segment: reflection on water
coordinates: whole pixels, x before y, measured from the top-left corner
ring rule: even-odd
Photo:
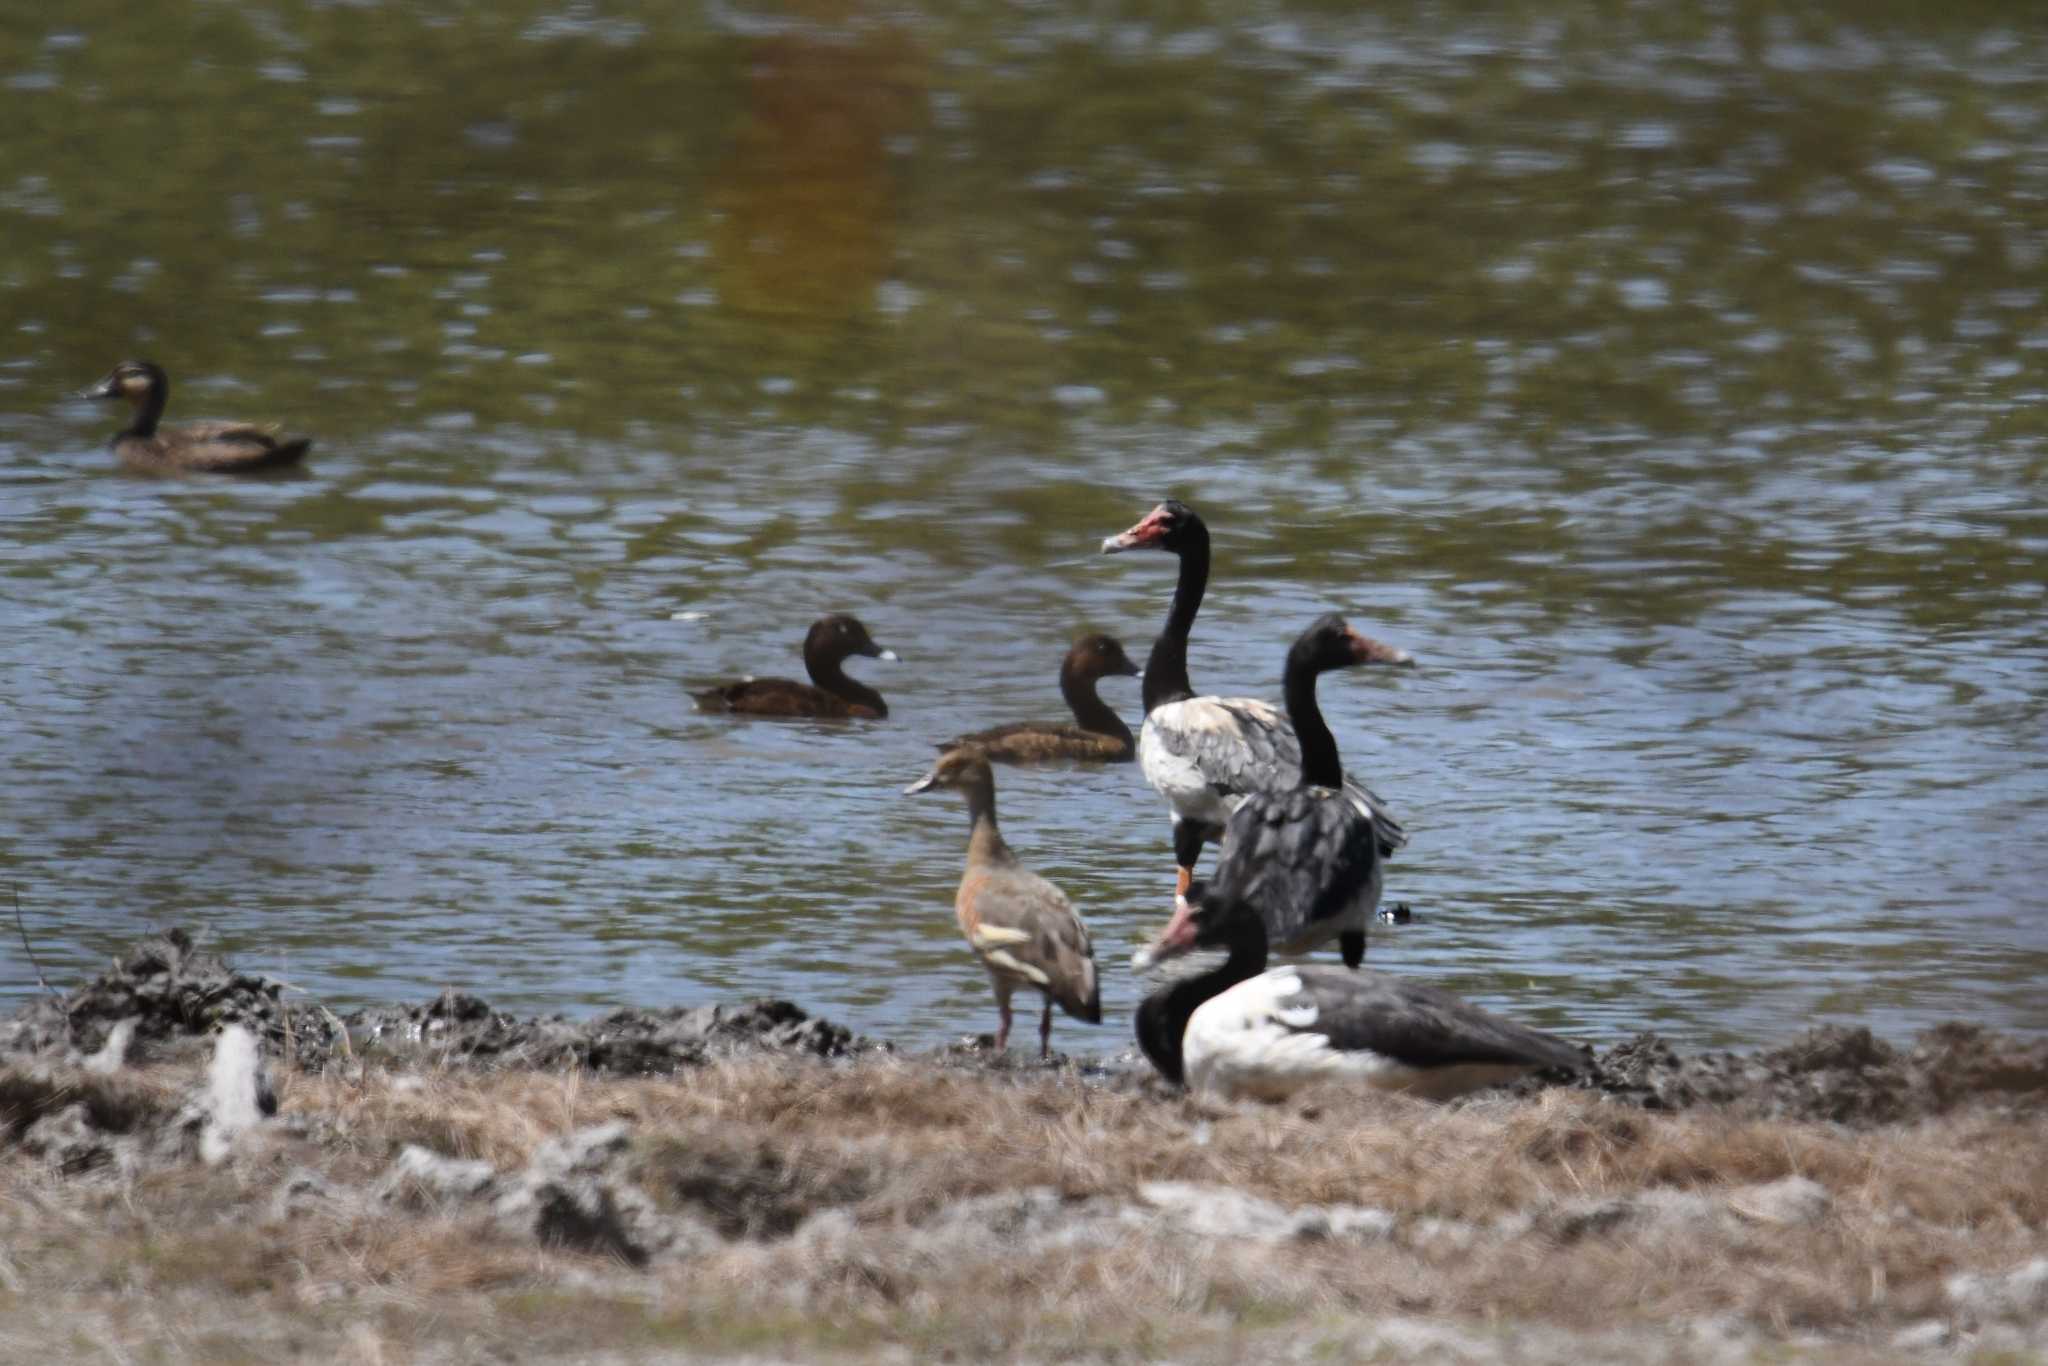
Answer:
[[[1422,657],[1414,673],[1328,680],[1323,695],[1347,758],[1393,800],[1415,836],[1387,879],[1419,923],[1375,943],[1375,960],[1591,1037],[1650,1024],[1693,1041],[1743,1042],[1828,1017],[1897,1033],[1954,1014],[2042,1030],[2047,523],[2041,271],[2048,227],[2048,24],[1994,7],[1732,4],[1670,15],[1563,1],[1366,17],[1274,4],[1253,18],[1061,6],[884,16],[852,5],[687,18],[647,5],[113,8],[0,17],[0,213],[11,248],[0,274],[14,346],[0,360],[1,875],[17,881],[44,966],[69,979],[143,927],[186,921],[329,1001],[422,994],[454,982],[508,1006],[576,1009],[772,991],[913,1044],[993,1025],[986,983],[951,925],[965,815],[897,797],[942,735],[1058,711],[1057,660],[1083,628],[1146,647],[1171,592],[1170,560],[1091,552],[1168,491],[1210,516],[1219,558],[1190,661],[1198,686],[1268,694],[1298,626],[1331,606]],[[1105,966],[1105,1050],[1120,1047],[1138,990],[1122,959],[1168,908],[1165,807],[1123,768],[1000,772],[1005,832],[1089,916]],[[178,415],[277,418],[317,438],[308,478],[266,484],[144,480],[113,469],[106,412],[60,398],[134,352],[168,365]],[[687,686],[744,671],[793,673],[805,624],[852,609],[906,661],[866,667],[893,707],[880,725],[743,724],[690,711]],[[0,993],[34,989],[26,957],[7,953]],[[1135,686],[1103,689],[1136,720]]]

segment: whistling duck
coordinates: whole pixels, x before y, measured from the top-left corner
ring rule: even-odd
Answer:
[[[275,428],[219,420],[161,429],[158,424],[168,400],[169,385],[165,371],[151,362],[130,360],[117,365],[102,381],[81,393],[80,397],[128,400],[134,407],[134,420],[112,440],[116,455],[130,467],[157,472],[177,471],[231,473],[268,470],[296,464],[311,446],[310,438],[280,439]]]
[[[807,633],[802,652],[811,685],[784,678],[747,678],[693,694],[701,710],[754,716],[836,718],[886,718],[889,709],[879,692],[845,675],[842,662],[854,655],[896,662],[896,652],[877,646],[860,620],[846,614],[830,614],[816,621]]]
[[[1179,557],[1178,580],[1164,627],[1152,646],[1141,684],[1145,716],[1137,748],[1141,767],[1151,785],[1169,800],[1180,893],[1186,890],[1203,843],[1219,841],[1231,812],[1251,793],[1290,789],[1297,780],[1301,748],[1293,728],[1279,710],[1258,699],[1195,695],[1187,670],[1187,641],[1206,588],[1210,562],[1210,533],[1200,516],[1178,500],[1167,500],[1124,533],[1103,540],[1105,555],[1139,547],[1165,550]],[[1382,798],[1348,775],[1341,784],[1346,794],[1374,823],[1382,854],[1390,854],[1406,843],[1406,834]],[[1413,664],[1407,652],[1384,647],[1371,663]]]
[[[1099,698],[1095,684],[1105,676],[1136,676],[1140,672],[1116,639],[1100,633],[1078,637],[1067,653],[1060,669],[1060,689],[1078,724],[1017,722],[965,735],[937,745],[942,752],[968,745],[979,747],[991,760],[1018,763],[1068,759],[1126,763],[1136,755],[1132,733],[1120,716]]]
[[[967,862],[954,904],[959,927],[991,978],[1000,1012],[994,1044],[997,1053],[1006,1049],[1012,1022],[1011,996],[1017,988],[1036,989],[1045,999],[1040,1025],[1041,1057],[1049,1057],[1053,1005],[1057,1003],[1068,1015],[1090,1023],[1101,1023],[1100,987],[1088,932],[1065,895],[1055,885],[1023,868],[1002,838],[997,824],[993,771],[986,756],[969,747],[944,754],[927,775],[905,789],[906,795],[944,787],[964,793],[971,820]]]
[[[1370,1087],[1440,1100],[1516,1078],[1538,1068],[1584,1069],[1583,1053],[1568,1041],[1491,1014],[1448,992],[1373,972],[1309,965],[1266,969],[1267,933],[1259,915],[1196,884],[1180,899],[1172,921],[1140,959],[1154,962],[1197,948],[1226,948],[1227,960],[1206,973],[1182,979],[1146,997],[1135,1015],[1135,1030],[1141,1049],[1168,1081],[1224,1095],[1279,1099],[1317,1080],[1352,1079]]]

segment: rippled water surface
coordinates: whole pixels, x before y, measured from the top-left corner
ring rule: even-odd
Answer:
[[[1272,695],[1289,638],[1329,607],[1422,658],[1413,673],[1333,676],[1322,692],[1347,760],[1393,800],[1414,836],[1387,879],[1419,923],[1375,943],[1374,961],[1591,1039],[1652,1026],[1694,1043],[1747,1043],[1832,1019],[1896,1035],[1949,1016],[2048,1030],[2048,627],[2048,22],[2022,7],[1891,3],[1394,7],[1029,5],[761,10],[626,3],[121,6],[89,0],[0,18],[0,704],[0,861],[44,970],[68,982],[143,929],[182,922],[332,1004],[468,988],[507,1008],[572,1010],[774,993],[913,1045],[992,1025],[991,995],[951,923],[966,818],[953,797],[898,795],[956,729],[1061,711],[1053,674],[1072,633],[1109,629],[1141,655],[1166,609],[1172,561],[1094,549],[1170,493],[1209,516],[1217,569],[1191,652],[1199,688]],[[1131,768],[1000,772],[1004,829],[1027,862],[1068,889],[1096,932],[1109,1026],[1057,1028],[1070,1048],[1120,1048],[1139,989],[1123,960],[1168,908],[1173,870],[1163,805]],[[317,438],[305,475],[262,482],[159,480],[119,472],[105,444],[118,415],[66,396],[130,353],[167,365],[178,415],[274,418]],[[694,713],[686,689],[743,672],[797,673],[803,629],[824,610],[853,610],[904,663],[861,663],[894,710],[872,724],[741,723]],[[36,972],[9,934],[0,995],[33,992]],[[1104,688],[1136,722],[1134,682]]]

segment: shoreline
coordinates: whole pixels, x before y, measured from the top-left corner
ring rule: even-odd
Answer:
[[[503,1016],[472,995],[336,1015],[169,933],[139,943],[97,980],[0,1020],[0,1358],[94,1354],[153,1361],[734,1360],[1305,1360],[1416,1356],[1485,1362],[2032,1357],[2048,1354],[2048,1046],[1958,1023],[1897,1049],[1857,1030],[1823,1030],[1757,1053],[1682,1056],[1646,1035],[1599,1053],[1592,1086],[1521,1085],[1444,1105],[1323,1086],[1281,1104],[1225,1103],[1172,1091],[1143,1067],[954,1047],[911,1053],[861,1038],[786,1001],[608,1013],[588,1021]]]

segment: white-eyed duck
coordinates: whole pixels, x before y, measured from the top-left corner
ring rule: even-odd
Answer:
[[[1068,1015],[1092,1024],[1101,1022],[1100,990],[1089,934],[1067,898],[1055,885],[1022,867],[1001,836],[996,817],[993,770],[986,756],[974,748],[945,753],[926,776],[904,789],[908,795],[932,789],[957,789],[965,795],[971,822],[966,867],[954,902],[958,926],[991,978],[1000,1014],[994,1049],[1006,1049],[1012,1023],[1011,997],[1020,988],[1039,991],[1045,1000],[1040,1023],[1041,1057],[1049,1057],[1053,1005],[1057,1003]]]
[[[1157,962],[1198,948],[1227,950],[1226,960],[1207,972],[1182,979],[1147,996],[1135,1015],[1139,1047],[1168,1081],[1221,1095],[1279,1099],[1308,1084],[1342,1078],[1376,1089],[1441,1100],[1547,1068],[1582,1071],[1586,1057],[1573,1043],[1482,1010],[1451,993],[1375,972],[1312,964],[1267,969],[1267,933],[1259,915],[1197,883],[1178,901],[1174,918],[1142,957]]]
[[[845,675],[842,666],[846,659],[856,655],[890,661],[899,659],[895,652],[876,645],[861,621],[847,614],[831,614],[817,620],[808,631],[802,651],[811,684],[784,678],[746,678],[693,694],[700,710],[752,716],[832,718],[886,718],[889,708],[879,692]]]
[[[1095,688],[1099,679],[1110,676],[1136,676],[1140,672],[1116,639],[1103,633],[1079,637],[1064,656],[1059,678],[1061,692],[1078,724],[1039,722],[1012,723],[961,736],[937,746],[942,752],[969,745],[980,748],[992,761],[1026,763],[1066,760],[1128,762],[1136,755],[1132,732],[1116,711],[1101,700]]]
[[[168,400],[169,385],[164,370],[151,362],[130,360],[117,365],[100,383],[82,392],[81,397],[129,400],[135,412],[131,424],[112,439],[117,457],[133,468],[157,472],[242,473],[276,469],[297,463],[311,446],[310,438],[281,439],[275,428],[228,421],[213,421],[174,427],[158,426]]]
[[[1167,500],[1130,529],[1103,542],[1103,554],[1144,547],[1171,552],[1179,558],[1178,581],[1164,627],[1152,646],[1141,684],[1145,716],[1138,743],[1139,765],[1152,786],[1169,800],[1180,893],[1186,890],[1203,843],[1219,841],[1231,813],[1252,793],[1291,789],[1299,779],[1301,748],[1294,728],[1280,710],[1259,699],[1195,695],[1187,670],[1187,641],[1206,588],[1210,562],[1210,533],[1199,515],[1178,500]],[[1340,774],[1342,790],[1374,823],[1381,852],[1389,855],[1406,843],[1406,834],[1383,800],[1355,778]],[[1369,663],[1413,664],[1407,652],[1379,645]]]

